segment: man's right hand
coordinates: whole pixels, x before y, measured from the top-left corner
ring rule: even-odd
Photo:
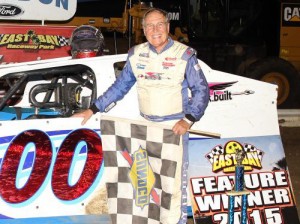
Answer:
[[[93,114],[93,111],[90,109],[88,109],[81,112],[77,113],[76,113],[70,117],[80,117],[84,118],[82,122],[81,123],[82,125],[86,124],[86,122],[90,119]]]

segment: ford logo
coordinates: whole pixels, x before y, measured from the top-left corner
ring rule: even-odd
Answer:
[[[13,17],[23,13],[23,10],[20,8],[16,6],[12,5],[0,4],[0,17]]]

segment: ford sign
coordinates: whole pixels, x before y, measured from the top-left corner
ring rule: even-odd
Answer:
[[[16,6],[12,5],[6,5],[8,4],[4,5],[5,4],[1,5],[0,6],[0,17],[14,17],[19,15],[23,13],[23,10],[20,8]]]

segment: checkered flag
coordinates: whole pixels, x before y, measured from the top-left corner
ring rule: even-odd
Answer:
[[[135,121],[105,116],[101,117],[101,131],[104,156],[105,171],[106,183],[108,195],[108,206],[111,219],[114,224],[134,223],[143,224],[178,223],[181,215],[181,173],[183,149],[181,136],[174,135],[171,129],[164,128],[155,123]]]
[[[244,147],[245,152],[256,152],[258,156],[259,159],[261,160],[264,153],[260,150],[258,149],[253,145],[246,143],[245,142]]]
[[[206,157],[210,162],[212,165],[213,163],[213,159],[215,155],[217,155],[224,154],[224,150],[222,146],[220,145],[215,146],[213,149],[212,149],[210,153],[207,154]]]
[[[69,44],[69,38],[67,38],[63,36],[58,35],[57,38],[58,36],[59,45],[62,46],[68,46]]]
[[[258,149],[254,146],[250,144],[246,143],[245,145],[244,143],[244,150],[247,152],[252,152],[257,150]]]

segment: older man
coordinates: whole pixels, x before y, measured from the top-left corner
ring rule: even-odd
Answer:
[[[169,20],[166,12],[160,9],[152,8],[144,14],[143,23],[144,32],[147,42],[137,45],[129,50],[127,61],[120,75],[110,88],[101,96],[95,101],[89,109],[74,115],[78,117],[83,117],[82,125],[96,112],[105,112],[110,108],[128,92],[133,85],[137,82],[137,89],[140,113],[145,119],[158,122],[170,120],[174,120],[173,132],[178,135],[183,135],[183,147],[182,188],[182,214],[177,223],[186,223],[186,195],[187,177],[188,157],[187,153],[188,143],[188,136],[187,132],[194,122],[199,120],[203,115],[209,101],[209,88],[206,80],[197,59],[195,50],[183,44],[173,40],[169,36]],[[191,97],[189,97],[188,88],[191,92]]]
[[[82,125],[96,112],[103,112],[125,96],[136,81],[141,115],[148,120],[159,121],[179,119],[173,128],[174,133],[182,135],[185,134],[192,124],[200,119],[204,113],[209,100],[209,89],[205,78],[197,60],[195,50],[185,45],[173,40],[169,37],[169,21],[166,12],[160,9],[152,8],[145,13],[143,20],[144,33],[148,42],[135,46],[129,50],[127,62],[121,74],[112,86],[101,96],[94,102],[90,109],[74,115],[75,116],[84,118]],[[188,87],[191,91],[191,99],[188,95]]]

